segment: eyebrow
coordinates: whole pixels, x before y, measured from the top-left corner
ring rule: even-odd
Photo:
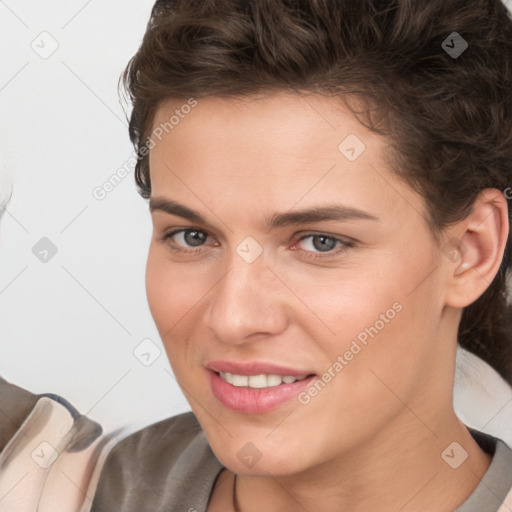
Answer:
[[[270,217],[266,219],[265,225],[269,230],[286,226],[313,223],[324,221],[331,221],[370,220],[379,222],[381,220],[374,215],[356,208],[333,204],[329,204],[291,212],[279,213],[275,213]],[[149,206],[150,212],[161,211],[171,215],[175,215],[187,219],[192,222],[210,226],[210,223],[199,213],[173,200],[158,197],[150,199]]]

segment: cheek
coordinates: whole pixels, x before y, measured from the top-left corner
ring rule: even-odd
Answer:
[[[155,323],[161,334],[161,326],[166,317],[165,311],[174,311],[174,302],[173,297],[176,295],[172,293],[172,282],[171,277],[162,264],[153,245],[151,245],[149,250],[146,268],[145,285],[146,283],[146,293],[149,307]]]
[[[399,305],[393,305],[400,301],[399,287],[393,277],[384,279],[378,269],[374,269],[370,272],[363,272],[355,268],[353,269],[341,269],[336,276],[335,269],[328,275],[316,279],[306,280],[302,283],[294,283],[294,291],[316,316],[309,322],[309,329],[316,329],[317,334],[325,333],[334,355],[349,348],[351,341],[358,338],[364,343],[367,330],[376,324],[379,332],[384,331],[390,323],[397,321]],[[296,316],[296,321],[304,325],[304,315]]]
[[[188,288],[183,286],[183,278],[174,266],[165,261],[160,247],[150,246],[146,268],[146,292],[149,308],[165,349],[169,363],[176,374],[176,360],[181,359],[176,350],[185,345],[171,342],[178,339],[181,326],[180,319],[184,317],[187,309],[190,309],[186,295]]]
[[[344,378],[340,380],[350,379],[353,392],[359,388],[363,395],[371,381],[377,379],[370,370],[384,377],[386,382],[399,384],[400,379],[406,383],[415,380],[415,375],[421,372],[432,348],[431,341],[436,332],[440,306],[433,297],[441,296],[434,280],[424,281],[424,277],[431,271],[430,261],[403,259],[401,265],[396,265],[396,258],[391,258],[362,275],[354,271],[330,285],[330,293],[327,286],[310,293],[305,301],[334,332],[328,333],[318,321],[309,324],[311,339],[317,341],[328,362],[326,369],[337,361],[338,356],[342,356]],[[316,337],[321,331],[328,334],[320,338]],[[418,283],[423,283],[415,289]]]
[[[178,265],[173,264],[166,259],[161,248],[151,244],[149,251],[146,269],[146,292],[150,311],[164,343],[171,330],[174,331],[174,326],[179,326],[178,322],[192,306],[195,295],[194,290],[194,280],[188,280]]]
[[[197,321],[198,315],[201,315],[206,303],[205,295],[212,286],[207,280],[198,277],[197,270],[194,270],[193,266],[181,265],[170,260],[164,248],[152,243],[149,250],[146,268],[146,292],[149,308],[162,341],[171,361],[170,350],[172,345],[174,356],[181,347],[188,347],[187,339],[194,338],[191,333],[200,326]]]
[[[425,282],[412,293],[413,284],[411,269],[402,268],[400,273],[388,274],[386,279],[381,278],[379,287],[374,289],[362,286],[362,290],[354,291],[355,301],[348,304],[343,316],[346,320],[347,332],[341,336],[343,348],[337,352],[347,361],[337,382],[338,390],[350,390],[350,395],[344,399],[359,410],[361,420],[366,413],[384,417],[397,410],[401,403],[397,397],[407,403],[417,390],[427,382],[436,360],[436,351],[433,345],[438,327],[439,306],[433,298],[440,294],[434,282]]]

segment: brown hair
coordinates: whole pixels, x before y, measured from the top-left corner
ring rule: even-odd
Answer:
[[[491,187],[505,192],[512,184],[512,18],[501,0],[200,0],[158,0],[154,5],[142,43],[121,77],[133,106],[128,129],[138,155],[135,175],[140,194],[147,199],[151,192],[147,143],[156,110],[164,100],[211,96],[237,97],[276,91],[328,94],[342,99],[358,117],[362,124],[387,138],[394,171],[424,196],[428,211],[428,223],[437,242],[444,227],[467,217],[480,190]],[[507,302],[507,277],[512,261],[510,234],[499,274],[479,299],[464,309],[458,336],[459,344],[489,363],[512,384],[512,314]],[[455,31],[469,44],[460,56],[447,53],[453,42]],[[366,108],[358,112],[349,98],[362,99]]]

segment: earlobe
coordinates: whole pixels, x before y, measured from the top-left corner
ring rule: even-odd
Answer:
[[[444,251],[446,255],[458,254],[457,258],[450,255],[445,262],[448,267],[449,282],[448,287],[447,305],[454,307],[466,307],[478,299],[485,291],[493,281],[501,265],[509,233],[508,205],[505,196],[498,189],[484,189],[475,200],[473,211],[462,221],[453,226],[451,233],[458,233],[457,237],[452,237],[449,243],[456,246],[455,250],[449,253]],[[457,240],[457,244],[453,244],[453,240]]]

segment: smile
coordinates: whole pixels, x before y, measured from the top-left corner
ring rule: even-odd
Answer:
[[[304,379],[308,376],[306,375],[296,377],[292,376],[283,376],[274,374],[244,375],[239,375],[226,372],[219,372],[221,378],[226,382],[236,387],[246,387],[259,389],[278,386],[283,384],[290,384]]]
[[[299,404],[299,402],[293,399],[310,386],[317,375],[282,376],[275,374],[242,375],[208,370],[211,391],[220,404],[224,407],[239,413],[252,414],[258,414],[267,412],[277,408],[288,402]]]

